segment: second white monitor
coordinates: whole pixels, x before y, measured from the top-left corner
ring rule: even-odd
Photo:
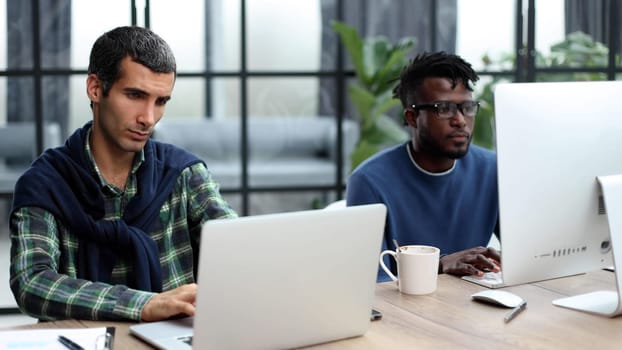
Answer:
[[[503,276],[506,286],[578,274],[612,265],[611,247],[607,217],[603,207],[597,176],[622,174],[622,82],[609,81],[605,82],[525,83],[499,84],[495,91],[496,145],[498,160],[498,174]]]

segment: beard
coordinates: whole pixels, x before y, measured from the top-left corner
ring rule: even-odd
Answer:
[[[470,135],[467,142],[457,145],[452,141],[448,139],[436,139],[430,136],[427,130],[422,130],[419,135],[419,145],[423,151],[433,156],[441,158],[458,159],[464,157],[467,153],[472,139]]]

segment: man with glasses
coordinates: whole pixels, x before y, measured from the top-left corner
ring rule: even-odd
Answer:
[[[472,86],[479,78],[470,65],[458,56],[442,52],[418,54],[402,71],[393,95],[402,101],[405,122],[411,129],[411,140],[378,153],[360,165],[349,178],[347,186],[347,205],[358,205],[383,202],[389,210],[382,249],[394,248],[395,241],[400,245],[431,245],[441,248],[440,272],[461,275],[482,275],[488,271],[500,272],[500,254],[493,248],[485,248],[493,233],[498,234],[498,207],[496,159],[495,153],[470,144],[475,120],[480,104],[472,99]],[[377,280],[385,281],[390,279],[380,268]],[[392,270],[396,272],[395,262],[389,260]]]

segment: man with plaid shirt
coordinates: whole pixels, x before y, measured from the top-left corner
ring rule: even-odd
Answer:
[[[162,117],[166,104],[171,97],[176,75],[175,58],[166,42],[150,30],[138,27],[118,27],[104,34],[96,41],[91,51],[86,88],[94,118],[72,134],[63,146],[45,151],[16,183],[10,220],[11,246],[10,285],[20,309],[31,316],[44,320],[66,319],[119,320],[155,321],[178,315],[193,315],[197,287],[195,280],[201,226],[206,220],[237,217],[235,211],[226,203],[205,164],[195,156],[175,146],[149,140],[153,128]]]

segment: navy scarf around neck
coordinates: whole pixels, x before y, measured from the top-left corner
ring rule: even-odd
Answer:
[[[145,160],[137,172],[138,192],[127,205],[121,220],[104,220],[104,199],[99,182],[94,175],[85,150],[86,135],[93,122],[89,122],[83,127],[75,131],[67,140],[64,146],[46,150],[18,180],[14,191],[13,212],[22,207],[39,207],[50,212],[64,223],[79,239],[79,249],[77,265],[78,278],[108,283],[111,279],[111,273],[117,256],[122,255],[133,263],[134,275],[128,286],[135,289],[158,292],[162,291],[162,277],[158,246],[148,234],[153,224],[158,218],[161,207],[172,191],[181,172],[185,168],[200,161],[197,157],[186,151],[174,146],[149,140],[144,147]]]

